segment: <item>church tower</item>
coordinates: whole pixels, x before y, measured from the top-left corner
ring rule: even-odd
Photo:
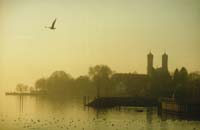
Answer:
[[[162,67],[163,71],[168,71],[168,56],[165,52],[162,56]]]
[[[147,75],[150,76],[152,75],[153,67],[153,54],[150,52],[147,56]]]

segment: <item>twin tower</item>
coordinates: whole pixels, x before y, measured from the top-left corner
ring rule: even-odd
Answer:
[[[147,75],[150,76],[151,76],[153,71],[155,70],[153,66],[153,54],[150,52],[147,56]],[[161,71],[168,72],[168,56],[165,52],[162,56],[162,66],[163,67],[159,68],[163,70]]]

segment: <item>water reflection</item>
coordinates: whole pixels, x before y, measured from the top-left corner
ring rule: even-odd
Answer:
[[[152,124],[153,116],[152,118],[153,112],[153,108],[149,107],[151,108],[147,108],[146,116],[147,124],[146,122],[147,130],[152,130]]]
[[[23,97],[25,96],[21,95],[17,97],[19,97],[19,113],[22,113],[23,111]]]
[[[43,130],[68,130],[66,129],[75,130],[112,130],[179,130],[177,129],[185,130],[189,130],[194,128],[199,129],[200,127],[200,122],[198,121],[172,120],[168,118],[164,117],[160,118],[157,114],[156,108],[147,108],[125,107],[118,107],[111,109],[94,109],[84,106],[84,102],[83,98],[69,98],[65,100],[51,99],[48,97],[43,96],[38,97],[30,96],[2,96],[0,100],[0,117],[0,129],[11,130],[28,130],[32,129]]]
[[[166,121],[161,121],[160,126],[160,130],[167,130],[168,129],[167,126],[168,125]]]

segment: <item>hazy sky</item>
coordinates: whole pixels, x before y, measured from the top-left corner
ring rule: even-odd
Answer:
[[[89,66],[93,66],[97,64],[105,64],[109,66],[114,70],[118,72],[131,72],[146,73],[146,55],[151,50],[154,55],[154,67],[161,66],[161,56],[165,50],[169,56],[169,70],[172,71],[177,67],[185,66],[190,71],[200,70],[200,0],[42,0],[0,0],[0,85],[7,90],[14,88],[17,83],[23,83],[32,85],[37,78],[49,76],[54,70],[63,70],[75,77],[82,75],[87,74]],[[56,25],[57,30],[53,31],[43,27],[51,24],[55,17],[58,19]]]

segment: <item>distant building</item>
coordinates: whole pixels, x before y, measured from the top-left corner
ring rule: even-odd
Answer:
[[[167,72],[168,70],[168,56],[165,52],[162,56],[162,67],[163,71]]]
[[[112,77],[112,79],[111,79],[114,86],[113,91],[113,96],[129,96],[133,94],[136,95],[142,95],[148,84],[148,79],[147,75],[143,74],[127,73],[115,73]],[[135,93],[137,94],[134,94]]]
[[[151,76],[154,68],[153,67],[153,54],[150,52],[147,56],[147,75],[150,76]]]
[[[168,56],[165,52],[162,56],[162,66],[159,68],[154,68],[153,65],[153,54],[150,52],[147,56],[147,74],[148,76],[152,76],[152,74],[154,71],[158,71],[159,69],[159,71],[168,72]]]
[[[154,58],[154,55],[150,52],[147,56],[147,74],[126,73],[116,73],[112,75],[111,80],[113,88],[107,88],[109,89],[104,88],[100,93],[102,93],[101,95],[106,92],[103,91],[107,91],[109,94],[103,96],[111,95],[114,96],[133,96],[131,95],[138,96],[143,96],[148,95],[148,91],[146,90],[149,90],[150,77],[154,75],[158,76],[161,74],[168,74],[168,56],[165,52],[162,56],[162,66],[158,68],[154,68],[153,62]]]

